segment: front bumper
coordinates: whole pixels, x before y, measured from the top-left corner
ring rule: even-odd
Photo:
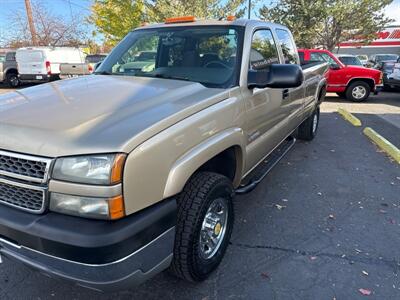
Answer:
[[[72,281],[81,286],[102,291],[123,290],[139,284],[168,267],[172,259],[175,230],[176,200],[168,199],[129,217],[113,222],[83,219],[54,213],[49,213],[45,215],[33,215],[4,206],[0,206],[0,253],[10,258],[21,262],[52,277],[62,278]]]
[[[385,86],[389,86],[391,88],[400,88],[400,81],[399,79],[389,78],[388,79],[385,75],[384,80],[384,84]]]

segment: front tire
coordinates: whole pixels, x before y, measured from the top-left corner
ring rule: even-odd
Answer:
[[[219,265],[225,253],[229,242],[233,227],[234,218],[233,201],[234,190],[231,182],[226,176],[211,172],[199,172],[192,177],[186,185],[177,200],[178,210],[173,261],[171,265],[171,272],[178,277],[192,282],[201,281],[207,278]]]
[[[311,116],[306,119],[298,128],[297,134],[297,138],[301,140],[310,141],[314,139],[317,133],[319,123],[320,115],[320,109],[318,106],[314,111]]]
[[[362,102],[366,100],[369,96],[371,91],[371,87],[365,82],[361,81],[357,81],[348,86],[348,87],[346,91],[346,98],[351,101],[356,102]]]

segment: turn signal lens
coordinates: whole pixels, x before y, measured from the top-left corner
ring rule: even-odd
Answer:
[[[165,21],[166,24],[177,23],[194,22],[196,20],[194,16],[183,16],[181,17],[177,17],[167,18]]]
[[[122,178],[124,165],[126,157],[126,155],[124,154],[117,154],[114,161],[111,172],[111,184],[116,184],[122,182]]]
[[[228,20],[226,21],[232,21],[236,20],[236,17],[231,15],[229,17],[228,15],[226,19]]]
[[[114,220],[119,219],[125,216],[124,202],[123,197],[124,196],[121,195],[117,196],[108,200],[109,211],[109,215],[110,219]]]

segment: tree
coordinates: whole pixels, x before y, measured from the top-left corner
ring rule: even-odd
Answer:
[[[217,19],[221,17],[225,17],[231,15],[241,17],[245,14],[244,0],[218,1],[220,0],[172,0],[168,1],[162,0],[155,0],[147,4],[149,8],[149,21],[154,22],[162,22],[166,19],[164,18],[191,15],[199,18],[210,19]]]
[[[371,41],[376,37],[376,33],[383,29],[391,20],[384,15],[384,8],[390,4],[393,0],[315,0],[312,2],[304,0],[279,0],[270,8],[264,5],[260,10],[260,18],[283,24],[290,28],[296,40],[297,45],[305,48],[322,47],[331,51],[338,45],[343,42],[353,39],[357,39],[367,43]]]
[[[161,0],[96,0],[92,6],[92,13],[89,18],[89,22],[95,25],[98,31],[103,34],[107,43],[114,45],[122,39],[127,33],[145,22],[164,22],[165,18],[188,15],[192,15],[201,18],[218,18],[229,15],[243,16],[245,9],[243,5],[245,0],[233,0],[229,1],[211,0],[171,0],[169,1]]]
[[[114,45],[118,42],[131,30],[141,25],[145,20],[145,4],[143,0],[95,0],[92,6],[92,13],[88,18],[90,23],[94,24],[99,32],[104,35],[106,42],[111,45]]]
[[[34,2],[32,6],[32,10],[34,25],[36,29],[36,37],[38,45],[45,46],[51,45],[52,46],[79,46],[86,37],[84,26],[81,19],[78,17],[73,20],[68,22],[60,16],[55,15],[40,2]],[[17,48],[32,45],[32,37],[29,28],[25,10],[20,10],[12,11],[9,18],[9,29],[3,38],[3,43],[13,48]]]

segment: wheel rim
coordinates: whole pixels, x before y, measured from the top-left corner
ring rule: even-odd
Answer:
[[[220,247],[225,237],[228,219],[228,207],[227,200],[223,198],[218,198],[213,201],[209,207],[203,220],[201,229],[200,234],[200,242],[199,244],[201,257],[206,260],[212,258],[216,254]]]
[[[367,92],[365,87],[361,86],[357,86],[353,88],[352,92],[352,96],[356,99],[361,99],[365,96]]]
[[[318,125],[318,115],[316,114],[314,114],[312,128],[312,132],[315,133],[317,129]]]
[[[11,76],[10,79],[9,79],[12,86],[17,86],[18,84],[18,78],[15,76]]]

